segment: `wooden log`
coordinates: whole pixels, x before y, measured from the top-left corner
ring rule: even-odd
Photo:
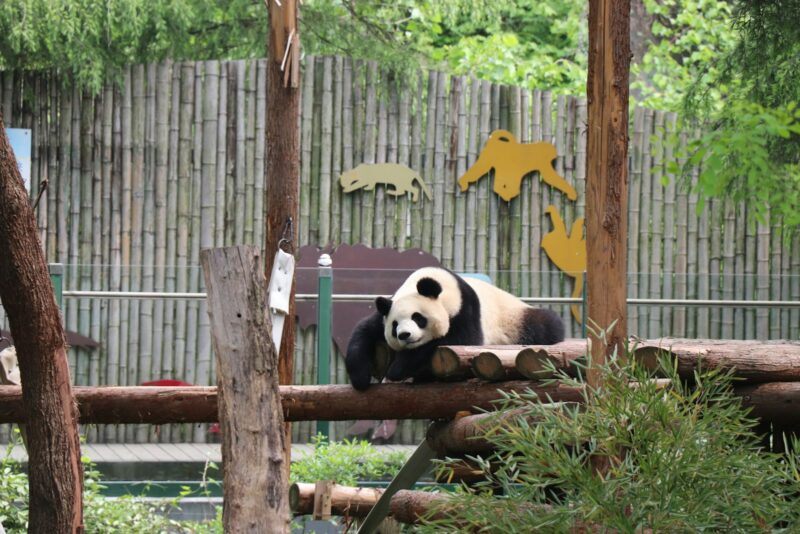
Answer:
[[[342,486],[334,484],[330,492],[332,514],[347,517],[365,517],[371,510],[383,494],[384,490],[377,488],[365,488]],[[391,516],[397,521],[410,524],[417,523],[433,504],[447,498],[444,494],[420,491],[402,490],[392,497],[390,511]],[[308,515],[314,513],[315,484],[307,483],[295,483],[290,487],[289,496],[290,507],[295,516]]]
[[[471,365],[472,371],[476,376],[485,380],[496,381],[511,380],[521,378],[522,376],[517,369],[516,365],[517,355],[512,351],[497,350],[482,352],[472,359]]]
[[[378,488],[369,488],[351,487],[334,484],[330,491],[331,511],[333,515],[348,517],[365,517],[380,498],[385,490]],[[290,509],[294,515],[308,515],[313,514],[316,488],[314,483],[293,483],[289,489],[289,503]]]
[[[390,516],[398,522],[408,524],[415,524],[420,522],[421,517],[427,516],[432,507],[448,499],[446,494],[422,491],[404,490],[399,490],[392,498],[390,506]],[[430,519],[436,519],[436,517],[430,517]]]
[[[221,425],[224,478],[223,524],[226,532],[246,532],[259,524],[272,526],[274,532],[288,532],[289,510],[285,496],[289,471],[284,467],[284,432],[278,382],[278,354],[270,335],[272,322],[263,309],[267,291],[266,282],[261,266],[262,258],[258,247],[240,246],[201,251],[201,259],[208,296],[208,313],[210,318],[219,387],[218,410]]]
[[[492,446],[485,438],[485,433],[492,425],[501,424],[497,413],[482,413],[458,418],[450,421],[442,421],[434,422],[428,430],[427,440],[432,448],[442,457],[453,454],[481,454],[492,450]]]
[[[510,345],[508,346],[442,346],[437,349],[432,359],[431,365],[433,373],[436,377],[444,379],[462,379],[473,376],[472,360],[485,351],[515,357],[523,345]]]
[[[303,386],[280,386],[285,421],[297,421],[375,419],[423,419],[450,418],[460,411],[475,409],[490,409],[500,396],[499,391],[522,393],[529,389],[544,399],[549,397],[556,401],[581,401],[581,389],[556,385],[542,386],[526,381],[512,381],[499,384],[471,381],[451,384],[433,383],[415,385],[403,384],[376,384],[364,392],[358,392],[349,385]],[[78,406],[82,423],[146,423],[150,424],[216,422],[217,418],[217,389],[213,387],[74,387],[74,396]],[[20,388],[12,386],[0,386],[0,423],[25,423]]]
[[[651,369],[655,370],[658,365],[658,359],[661,355],[671,358],[677,358],[677,368],[680,375],[685,378],[692,378],[695,371],[700,367],[718,369],[735,369],[735,376],[757,382],[800,381],[800,342],[770,342],[719,340],[685,340],[664,338],[666,339],[645,341],[634,350],[634,356]]]
[[[553,372],[547,362],[551,363],[553,368],[557,370],[574,371],[576,363],[585,359],[587,352],[587,341],[582,339],[572,339],[553,345],[529,346],[519,352],[516,359],[516,368],[522,376],[534,380],[539,380],[551,377]]]
[[[364,392],[358,392],[348,385],[308,386],[281,386],[280,391],[285,420],[290,422],[324,420],[335,421],[361,419],[422,419],[451,418],[461,411],[477,408],[490,409],[498,396],[498,391],[523,393],[528,390],[555,402],[583,402],[582,388],[551,385],[545,386],[529,381],[512,381],[495,384],[475,381],[456,383],[433,383],[417,385],[395,384],[376,384]],[[72,392],[79,408],[81,423],[152,424],[217,422],[217,391],[215,387],[130,387],[75,387]],[[773,382],[758,384],[741,384],[734,387],[735,392],[744,398],[746,405],[754,409],[753,415],[787,426],[800,425],[800,382]],[[26,423],[20,387],[0,385],[0,423]]]

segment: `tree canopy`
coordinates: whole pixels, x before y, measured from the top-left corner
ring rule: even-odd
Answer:
[[[631,93],[639,105],[680,112],[687,125],[705,133],[690,143],[683,155],[689,164],[704,162],[696,187],[701,199],[724,195],[749,204],[762,221],[768,210],[788,227],[800,225],[800,117],[796,106],[800,98],[800,0],[632,0],[638,31],[634,34],[635,61],[632,67]],[[375,61],[401,75],[411,75],[421,68],[436,68],[493,81],[570,94],[584,94],[587,56],[586,1],[576,0],[304,0],[300,12],[303,49],[307,54],[338,54]],[[0,3],[0,69],[56,68],[73,76],[80,85],[98,91],[106,78],[118,75],[125,64],[165,60],[239,59],[266,56],[267,13],[261,0],[7,0]],[[670,169],[688,176],[688,167]]]

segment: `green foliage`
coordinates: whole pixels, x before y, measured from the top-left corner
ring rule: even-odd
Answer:
[[[396,2],[337,0],[311,0],[302,5],[303,21],[302,29],[305,49],[312,54],[335,53],[363,59],[372,59],[406,76],[419,67],[444,69],[455,74],[469,74],[495,82],[572,92],[582,91],[584,86],[586,56],[577,43],[585,33],[585,3],[579,0],[482,0],[478,1],[460,0],[403,0]]]
[[[736,33],[732,25],[732,9],[729,2],[722,0],[644,0],[646,10],[654,19],[651,30],[654,37],[640,63],[631,65],[631,89],[641,95],[638,103],[647,107],[665,110],[676,110],[680,108],[682,100],[688,89],[700,80],[709,81],[720,74],[720,58],[733,48]],[[719,103],[725,87],[705,85],[710,99]]]
[[[0,69],[26,69],[57,68],[74,76],[79,84],[97,91],[107,75],[118,75],[120,68],[126,64],[161,60],[168,57],[176,59],[200,59],[263,55],[266,47],[266,12],[263,5],[245,0],[11,0],[0,2]]]
[[[773,218],[782,217],[781,222],[789,229],[800,225],[800,162],[785,163],[773,155],[778,146],[792,138],[800,136],[800,111],[793,103],[784,107],[768,108],[756,103],[734,99],[717,115],[718,123],[696,139],[691,140],[677,155],[686,162],[681,169],[674,160],[668,164],[670,173],[679,173],[688,181],[693,168],[699,166],[701,172],[692,186],[698,194],[698,210],[702,210],[704,199],[726,197],[736,202],[745,202],[756,220],[763,222],[769,212]]]
[[[481,462],[490,480],[472,490],[464,489],[442,511],[446,518],[429,522],[422,532],[456,531],[467,524],[472,532],[573,532],[577,526],[604,532],[699,532],[761,532],[774,529],[796,532],[800,525],[798,456],[783,456],[762,451],[753,432],[754,424],[731,390],[731,376],[715,371],[696,374],[696,387],[682,383],[674,369],[667,370],[673,385],[662,390],[641,367],[613,362],[602,370],[604,386],[585,398],[585,406],[563,405],[555,409],[523,397],[509,397],[503,407],[520,411],[518,418],[493,425],[487,435],[498,451]],[[605,459],[610,464],[604,476],[598,476],[593,465]],[[569,385],[581,384],[563,375],[560,380]],[[499,470],[490,474],[489,463]]]
[[[314,453],[292,462],[290,482],[315,482],[321,480],[333,480],[342,485],[354,485],[360,480],[375,480],[394,476],[407,458],[402,452],[382,453],[368,442],[361,440],[330,442],[320,434],[314,438]]]
[[[122,532],[136,534],[149,534],[161,532],[182,532],[198,534],[222,532],[221,516],[214,521],[205,523],[189,522],[179,522],[168,519],[164,514],[166,509],[177,504],[171,501],[161,505],[147,503],[130,496],[115,498],[105,498],[101,493],[103,487],[100,481],[100,476],[88,459],[84,457],[84,522],[87,534],[105,534],[111,532]],[[9,534],[27,532],[28,508],[28,480],[19,463],[10,457],[11,444],[5,456],[0,459],[0,522]]]

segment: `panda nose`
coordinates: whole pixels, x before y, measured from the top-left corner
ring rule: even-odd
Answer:
[[[408,332],[403,332],[399,334],[398,333],[398,338],[401,340],[405,341],[406,340],[410,337],[410,333]]]

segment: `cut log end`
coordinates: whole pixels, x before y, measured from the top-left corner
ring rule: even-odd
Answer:
[[[519,352],[516,359],[516,368],[523,376],[532,380],[541,380],[549,378],[553,376],[560,363],[557,358],[550,355],[543,349],[534,349],[528,348]]]
[[[431,363],[432,372],[436,377],[443,378],[449,378],[455,375],[459,372],[461,366],[459,357],[454,350],[448,347],[439,347],[434,354]]]
[[[506,375],[500,358],[492,352],[482,352],[472,360],[471,364],[474,374],[478,377],[486,380],[497,381],[505,379]]]

